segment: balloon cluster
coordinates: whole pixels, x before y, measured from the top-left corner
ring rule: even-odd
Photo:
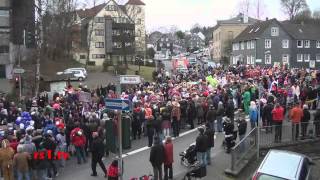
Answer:
[[[33,127],[34,123],[34,121],[33,121],[31,116],[29,112],[22,112],[21,116],[16,119],[16,125],[20,127],[20,129],[24,129],[28,127]]]

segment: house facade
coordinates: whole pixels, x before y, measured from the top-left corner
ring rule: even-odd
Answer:
[[[281,66],[285,65],[289,67],[297,67],[314,68],[320,64],[320,36],[318,32],[320,31],[320,26],[312,24],[305,25],[288,23],[289,22],[280,22],[275,19],[265,20],[267,21],[258,22],[248,27],[238,36],[233,40],[232,51],[231,64],[245,64],[267,66]]]
[[[202,34],[203,37],[201,37],[201,35],[193,33],[193,34],[190,35],[187,39],[188,39],[186,45],[186,47],[190,49],[194,49],[196,48],[201,49],[205,47],[205,44],[204,35]]]
[[[100,66],[105,62],[105,60],[109,61],[113,60],[117,62],[120,61],[132,61],[136,55],[144,54],[145,48],[145,38],[141,38],[145,35],[144,24],[144,20],[137,20],[140,22],[137,30],[135,20],[131,18],[128,14],[134,15],[136,13],[140,12],[140,17],[144,16],[144,11],[143,6],[141,1],[129,1],[124,5],[117,4],[114,0],[108,2],[97,6],[90,9],[80,10],[77,11],[77,21],[80,22],[80,34],[81,42],[76,43],[73,45],[74,49],[74,58],[83,63]],[[138,40],[139,47],[135,46]],[[136,2],[141,2],[140,5]]]
[[[5,0],[1,0],[0,3],[0,78],[12,79],[12,71],[14,67],[18,61],[19,55],[21,60],[25,60],[25,55],[30,48],[34,48],[35,44],[35,40],[34,36],[35,32],[35,26],[34,1]]]
[[[216,63],[220,63],[221,62],[225,59],[229,59],[230,57],[229,56],[231,52],[232,40],[237,36],[248,26],[256,22],[257,22],[257,20],[246,16],[240,13],[239,15],[233,18],[226,20],[217,21],[217,25],[214,28],[212,35],[213,39],[212,40],[212,58]]]

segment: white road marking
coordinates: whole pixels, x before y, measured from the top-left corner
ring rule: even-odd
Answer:
[[[124,154],[123,153],[122,158],[126,158],[125,157],[133,155],[138,153],[149,149],[151,147],[146,146],[141,148],[140,148]],[[195,128],[193,129],[180,134],[179,137],[175,138],[172,138],[172,140],[174,140],[178,138],[180,138],[187,135],[192,133],[198,130],[196,129],[198,128]],[[216,136],[215,137],[216,139]]]

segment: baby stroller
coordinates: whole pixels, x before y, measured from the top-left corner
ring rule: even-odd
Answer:
[[[196,155],[197,151],[196,153],[196,147],[195,143],[192,143],[187,149],[179,154],[181,158],[181,164],[187,167],[191,167],[190,166],[195,164],[197,160]]]
[[[190,169],[184,177],[183,180],[192,180],[190,179],[195,178],[197,179],[205,177],[207,173],[206,171],[207,171],[205,166],[202,166],[198,163],[196,163],[190,167]]]

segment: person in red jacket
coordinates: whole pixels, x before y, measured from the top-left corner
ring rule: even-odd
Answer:
[[[272,117],[273,123],[275,127],[275,140],[276,144],[277,142],[281,142],[282,132],[282,124],[284,117],[284,108],[279,105],[281,104],[277,103],[275,107],[272,111]]]
[[[164,180],[173,179],[173,170],[172,165],[174,161],[173,158],[173,146],[171,136],[167,137],[165,142],[164,145],[165,153],[164,170]]]
[[[109,167],[107,173],[108,171],[108,180],[118,180],[119,175],[118,160],[113,160],[113,161]]]
[[[76,153],[78,164],[81,164],[81,158],[82,158],[84,163],[88,162],[86,161],[85,150],[86,138],[82,129],[78,128],[80,127],[78,126],[72,130],[70,136],[71,136],[70,138],[72,143],[75,147]]]

